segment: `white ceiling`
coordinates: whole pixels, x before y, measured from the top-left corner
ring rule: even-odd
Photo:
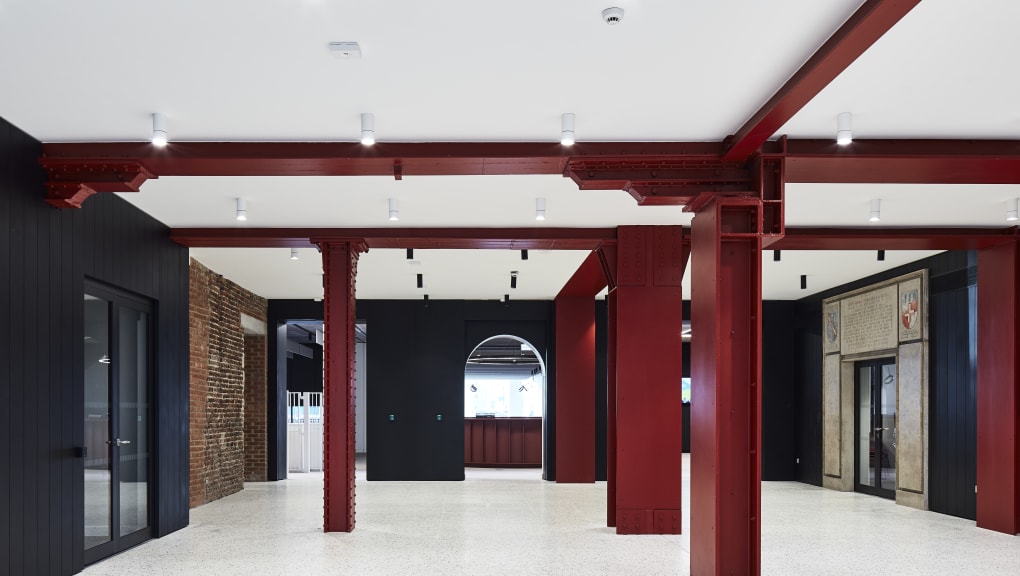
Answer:
[[[165,114],[171,141],[354,141],[358,136],[360,112],[374,112],[379,141],[556,141],[561,112],[575,112],[578,141],[718,141],[737,130],[861,4],[861,0],[625,0],[414,1],[242,0],[143,2],[135,0],[0,0],[0,115],[42,141],[143,141],[150,135],[152,111]],[[629,224],[690,224],[678,207],[639,207],[622,191],[579,191],[569,179],[547,176],[500,177],[336,178],[161,178],[124,197],[169,226],[462,227],[584,227]],[[1011,73],[1020,45],[1020,3],[1013,0],[924,0],[777,133],[797,137],[832,137],[838,112],[852,111],[855,137],[1020,138],[1019,75]],[[508,291],[508,271],[520,270],[520,285],[511,298],[551,298],[585,255],[575,253],[535,253],[524,263],[516,252],[416,251],[420,266],[409,266],[402,251],[374,250],[362,257],[357,295],[369,298],[419,298],[413,275],[422,271],[431,298],[498,298]],[[788,226],[865,226],[869,199],[882,198],[883,226],[1002,226],[1006,200],[1020,196],[1018,186],[797,185],[787,186]],[[195,249],[192,254],[218,272],[267,297],[315,297],[322,289],[312,250],[293,263],[287,250]],[[874,254],[786,253],[779,264],[766,254],[763,292],[767,298],[796,298],[924,255],[889,253],[885,264],[874,261]],[[360,41],[364,58],[350,62],[330,57],[329,41]],[[627,10],[621,25],[603,24],[599,12],[613,4]],[[247,198],[249,221],[241,225],[232,219],[234,197]],[[535,197],[547,198],[547,222],[533,221]],[[401,221],[386,222],[387,198],[400,201]],[[799,290],[799,274],[808,274],[809,291]]]

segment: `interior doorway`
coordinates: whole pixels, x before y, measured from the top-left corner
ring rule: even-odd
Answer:
[[[474,348],[466,360],[464,382],[465,467],[517,468],[542,468],[542,434],[544,413],[545,367],[541,354],[527,340],[511,335],[501,335],[487,339]]]
[[[153,489],[151,481],[151,422],[150,395],[152,376],[152,308],[151,303],[88,283],[84,297],[83,316],[84,325],[83,364],[84,408],[83,412],[84,444],[76,450],[83,463],[83,540],[85,564],[92,563],[138,544],[150,537],[150,513]]]
[[[884,358],[855,363],[856,424],[855,459],[856,472],[855,485],[856,491],[891,499],[895,499],[897,451],[897,379],[895,358]]]

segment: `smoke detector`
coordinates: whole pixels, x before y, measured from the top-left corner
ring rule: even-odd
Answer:
[[[610,25],[615,25],[622,21],[624,14],[624,9],[617,7],[611,7],[602,11],[602,17],[605,22]]]
[[[329,51],[334,58],[341,59],[361,59],[361,50],[359,44],[356,42],[329,42]]]

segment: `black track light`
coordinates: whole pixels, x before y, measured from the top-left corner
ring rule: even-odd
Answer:
[[[777,262],[781,261],[781,250],[774,250],[773,253],[773,261]]]
[[[516,289],[517,287],[517,277],[518,273],[516,271],[512,271],[511,273],[510,284],[510,288],[512,289]]]
[[[807,289],[807,275],[801,275],[800,280],[800,287],[803,291]]]
[[[509,294],[505,294],[503,299],[504,305],[508,307],[509,305],[510,298]]]
[[[529,258],[528,250],[526,249],[522,249],[521,252],[521,259],[524,260],[528,260]]]
[[[423,288],[423,274],[419,273],[418,275],[417,273],[417,288]]]
[[[877,253],[877,260],[880,261],[885,261],[885,250],[878,250]]]
[[[426,294],[424,296],[424,306],[427,307],[429,306],[429,296],[430,295]]]
[[[408,248],[407,250],[406,248],[406,259],[409,260],[413,260],[414,258],[414,251],[412,248]]]

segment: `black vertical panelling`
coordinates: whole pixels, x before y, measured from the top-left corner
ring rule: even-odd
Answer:
[[[931,510],[964,518],[975,519],[976,499],[974,492],[976,469],[974,458],[976,451],[976,371],[971,359],[976,353],[976,318],[971,317],[976,291],[965,269],[932,278],[929,312],[931,335],[929,345],[931,356],[929,387],[930,401],[929,451],[930,457],[929,480],[929,503]]]
[[[11,235],[12,225],[10,216],[12,212],[11,191],[14,186],[12,164],[11,127],[0,119],[0,271],[7,272],[5,281],[0,281],[0,317],[9,318],[12,309],[11,290],[12,278],[10,278]],[[13,441],[2,441],[0,445],[0,461],[7,464],[0,468],[0,573],[13,574],[11,547],[14,529],[11,505],[14,492],[12,487],[14,462]],[[13,433],[14,401],[11,345],[13,324],[3,322],[0,326],[0,438],[11,439],[15,437]]]
[[[790,343],[794,338],[794,324],[789,320],[795,316],[796,303],[789,301],[763,301],[762,322],[762,397],[761,415],[762,451],[762,480],[794,480],[797,476],[797,445],[795,363],[790,360]]]
[[[797,453],[797,481],[821,486],[822,482],[822,374],[821,300],[798,300],[797,307],[796,326],[793,353],[793,359],[796,363],[795,377],[796,381],[796,407],[797,413],[796,424],[798,432]]]
[[[595,369],[595,451],[595,475],[596,481],[605,481],[607,477],[607,366],[607,341],[608,307],[605,299],[597,299],[595,303],[595,343],[596,351],[595,358],[596,362]]]
[[[187,414],[188,391],[187,368],[187,311],[187,250],[168,241],[168,229],[114,195],[102,194],[89,199],[81,210],[58,210],[43,203],[45,175],[38,163],[41,145],[29,136],[0,119],[0,269],[6,279],[0,287],[0,371],[0,432],[7,441],[0,443],[0,459],[9,464],[0,471],[0,574],[70,574],[82,569],[82,461],[73,457],[73,446],[83,445],[82,409],[82,300],[85,275],[152,299],[160,313],[154,333],[157,371],[153,400],[158,410],[153,448],[156,467],[157,506],[153,510],[154,532],[161,535],[188,524],[187,485],[188,455]],[[15,398],[13,390],[24,391]]]

